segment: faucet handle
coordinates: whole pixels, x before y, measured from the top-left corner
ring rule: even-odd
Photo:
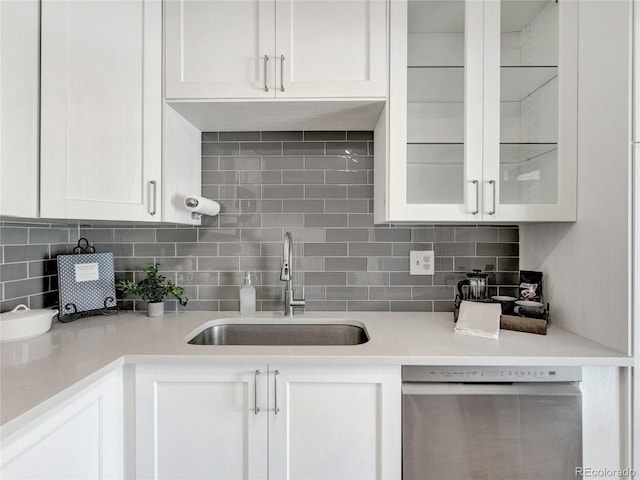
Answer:
[[[280,280],[283,281],[292,281],[290,264],[292,256],[292,236],[290,232],[285,232],[284,236],[283,247],[283,261],[281,269]]]
[[[283,281],[290,281],[291,279],[291,273],[289,265],[289,262],[286,260],[284,260],[281,269],[280,280]]]
[[[299,308],[304,310],[305,308],[306,303],[304,299],[292,299],[290,305],[292,307]]]

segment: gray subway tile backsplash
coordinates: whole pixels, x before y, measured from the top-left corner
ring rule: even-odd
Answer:
[[[325,270],[328,271],[367,271],[367,258],[361,258],[349,257],[345,258],[331,257],[326,257],[325,260]]]
[[[347,140],[352,141],[363,141],[361,140],[369,141],[373,141],[374,137],[372,131],[348,131],[347,134]]]
[[[343,155],[348,156],[356,154],[357,155],[368,155],[368,143],[366,142],[346,141],[348,142],[326,142],[326,155]]]
[[[6,282],[10,281],[26,279],[29,275],[29,263],[14,263],[12,264],[6,264],[0,265],[0,278],[2,282]],[[41,264],[44,262],[30,262],[35,263]]]
[[[347,214],[330,214],[326,213],[324,214],[313,214],[305,215],[305,227],[347,227]]]
[[[283,151],[282,142],[242,142],[240,145],[240,155],[282,155]]]
[[[240,155],[240,144],[237,142],[217,142],[213,143],[203,142],[202,147],[202,156],[231,156]]]
[[[283,147],[283,155],[324,155],[325,151],[325,142],[305,141],[303,142],[284,142]]]
[[[345,140],[347,139],[345,131],[308,131],[304,132],[304,142],[319,141],[326,141]]]
[[[274,131],[270,132],[262,132],[262,141],[302,141],[304,137],[303,136],[303,132],[299,131]]]
[[[332,156],[328,155],[324,156],[305,155],[304,166],[305,170],[345,170],[347,166],[347,162],[345,156]]]
[[[319,199],[338,198],[347,198],[347,187],[343,185],[305,185],[305,198]]]
[[[203,167],[203,170],[214,170],[233,171],[256,170],[261,170],[261,157],[256,156],[254,157],[221,157],[219,158],[217,163],[212,163],[208,169]],[[209,157],[203,157],[203,160],[207,158]]]
[[[113,231],[114,235],[114,241],[122,243],[149,242],[154,242],[156,238],[155,237],[155,230],[151,229],[137,229],[133,228],[125,229],[118,228]],[[93,238],[89,239],[93,242]]]
[[[50,250],[48,245],[8,245],[3,247],[3,263],[12,263],[26,261],[48,259]]]
[[[283,311],[284,284],[279,279],[284,231],[292,231],[294,242],[294,284],[297,296],[305,295],[309,311],[451,311],[457,282],[466,272],[476,268],[491,271],[492,292],[511,295],[517,291],[519,260],[519,230],[517,226],[433,225],[373,225],[373,131],[310,132],[206,132],[202,134],[203,195],[220,201],[222,208],[219,217],[203,218],[202,227],[174,225],[73,224],[68,225],[42,220],[32,221],[0,218],[0,311],[5,311],[22,302],[36,308],[57,304],[56,254],[70,252],[79,237],[87,237],[99,251],[113,251],[117,279],[143,279],[142,268],[157,262],[165,276],[185,288],[191,300],[185,310],[237,310],[244,269],[254,271],[258,310]],[[435,276],[412,276],[408,274],[410,249],[435,249]],[[127,299],[120,302],[123,309],[144,308],[143,302]],[[183,309],[168,301],[168,310]]]
[[[29,235],[29,228],[4,227],[0,227],[0,243],[4,245],[23,245],[28,243]]]
[[[319,184],[325,184],[324,180],[325,176],[323,171],[283,171],[283,184],[296,184],[300,185]]]
[[[203,132],[202,135],[202,142],[218,142],[219,140],[219,133],[217,132]]]
[[[261,141],[261,136],[259,130],[254,132],[219,132],[219,142],[228,141]]]

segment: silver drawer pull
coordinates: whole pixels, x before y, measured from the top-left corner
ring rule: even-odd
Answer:
[[[491,184],[492,190],[492,210],[487,213],[490,215],[494,215],[496,212],[496,184],[495,180],[491,180],[488,182],[490,186]]]
[[[284,92],[285,90],[283,81],[284,71],[284,66],[285,56],[282,54],[281,53],[280,59],[281,63],[280,80],[280,88],[281,92]]]
[[[152,191],[151,196],[151,209],[148,213],[153,216],[157,213],[157,182],[154,180],[150,180],[149,183],[151,187]]]
[[[263,58],[264,58],[264,91],[266,92],[270,91],[269,90],[267,83],[268,65],[269,56],[265,54]]]
[[[274,414],[278,414],[280,410],[278,406],[277,395],[277,376],[281,373],[277,370],[275,370],[274,375]]]
[[[254,377],[254,415],[256,415],[260,412],[260,408],[258,407],[258,403],[257,396],[258,398],[257,387],[257,379],[260,372],[259,370],[255,370]]]
[[[473,180],[472,183],[474,184],[475,188],[475,210],[471,212],[473,216],[474,215],[477,215],[479,212],[479,181],[477,180]]]

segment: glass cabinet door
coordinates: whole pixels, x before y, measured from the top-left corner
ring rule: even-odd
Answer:
[[[500,125],[500,204],[556,204],[558,198],[558,5],[555,0],[547,1],[524,1],[502,0],[501,4]]]
[[[385,212],[384,221],[487,222],[576,221],[577,102],[577,2],[547,0],[396,0],[390,3],[390,86],[388,103],[388,145],[385,179],[378,184],[389,193],[381,204]]]
[[[465,6],[464,0],[448,1],[409,1],[407,16],[408,27],[407,42],[407,204],[464,204],[464,136],[465,50],[464,46]]]
[[[572,163],[571,154],[560,145],[561,119],[566,119],[566,109],[561,113],[560,90],[568,85],[571,69],[561,62],[560,4],[553,0],[490,0],[485,3],[486,19],[495,14],[496,23],[499,19],[499,36],[489,32],[485,51],[495,51],[491,38],[499,43],[499,58],[495,56],[499,71],[499,93],[499,134],[499,146],[494,145],[495,139],[485,137],[485,155],[484,162],[485,214],[500,219],[519,221],[542,219],[567,200],[563,197],[562,181],[569,184],[573,175],[568,168]],[[485,105],[485,125],[494,123],[493,112],[498,113],[495,107]],[[493,100],[491,83],[497,72],[489,72],[485,79],[489,99]],[[562,141],[569,143],[571,136],[566,131]],[[570,38],[570,28],[564,28],[565,38]],[[491,62],[491,53],[489,53],[484,61]],[[486,28],[491,28],[491,20],[487,20]],[[499,5],[499,16],[495,10]]]
[[[481,216],[479,189],[481,185],[482,139],[482,2],[471,2],[463,0],[410,0],[406,2],[391,2],[391,17],[392,27],[390,101],[394,113],[391,125],[405,124],[405,128],[397,128],[398,156],[405,160],[390,176],[397,175],[395,185],[401,185],[395,199],[401,213],[394,218],[406,215],[407,219],[428,218],[435,221],[470,220]],[[399,15],[404,38],[400,39],[394,21]],[[475,51],[469,52],[469,45],[475,45]],[[467,128],[474,123],[480,128]],[[401,61],[392,61],[402,55]],[[397,99],[402,97],[402,105]]]

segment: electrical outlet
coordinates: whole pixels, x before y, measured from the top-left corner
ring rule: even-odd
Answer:
[[[410,251],[410,275],[434,275],[434,251],[430,250],[431,251]]]

